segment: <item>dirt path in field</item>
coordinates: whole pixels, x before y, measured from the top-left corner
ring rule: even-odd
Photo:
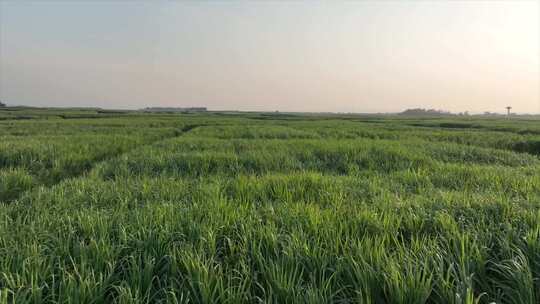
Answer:
[[[180,129],[180,133],[176,133],[171,136],[165,136],[148,142],[142,145],[136,146],[121,152],[113,154],[100,158],[93,160],[91,166],[72,175],[61,179],[50,185],[47,186],[50,187],[60,183],[64,180],[71,178],[79,177],[85,175],[93,169],[99,163],[108,161],[112,159],[123,155],[129,153],[133,150],[152,145],[157,143],[175,138],[181,137],[193,130],[199,127],[204,126],[208,126],[203,124],[190,124],[185,126]]]
[[[30,189],[26,189],[17,194],[17,197],[6,201],[0,201],[0,204],[5,203],[9,203],[16,200],[21,198],[24,194],[29,192],[40,186],[44,186],[48,188],[52,187],[68,179],[76,178],[87,175],[91,170],[95,168],[97,164],[108,161],[112,159],[131,152],[132,151],[139,148],[148,146],[167,140],[184,136],[184,135],[197,128],[203,126],[210,126],[206,124],[189,124],[179,129],[180,133],[176,132],[173,136],[166,136],[152,140],[142,145],[137,146],[115,153],[101,157],[91,160],[91,164],[87,167],[79,171],[72,174],[67,175],[53,182],[47,183],[43,183],[32,186]]]

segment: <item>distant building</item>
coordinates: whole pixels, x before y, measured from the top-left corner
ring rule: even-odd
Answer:
[[[208,108],[204,107],[148,107],[143,109],[140,111],[149,112],[199,112],[206,112]]]

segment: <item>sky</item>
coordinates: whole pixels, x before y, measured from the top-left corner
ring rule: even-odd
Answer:
[[[205,106],[212,110],[328,112],[398,112],[408,108],[432,108],[458,112],[504,112],[508,104],[518,113],[540,113],[540,1],[346,1],[249,1],[70,1],[18,1],[0,0],[0,101],[13,105],[96,107],[123,109],[134,109],[152,106],[175,107]]]

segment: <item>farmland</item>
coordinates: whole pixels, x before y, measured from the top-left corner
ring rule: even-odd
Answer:
[[[56,110],[0,110],[0,303],[457,303],[540,303],[540,121],[532,119],[474,118],[431,118],[243,113],[152,114]]]

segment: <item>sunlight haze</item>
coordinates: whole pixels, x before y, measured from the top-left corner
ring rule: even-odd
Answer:
[[[134,109],[151,106],[176,107],[203,106],[213,110],[231,110],[323,112],[396,112],[415,107],[442,109],[454,112],[503,112],[508,104],[518,113],[540,113],[540,5],[538,1],[447,1],[267,2],[212,2],[118,1],[32,2],[0,1],[0,100],[12,105],[97,107]]]

